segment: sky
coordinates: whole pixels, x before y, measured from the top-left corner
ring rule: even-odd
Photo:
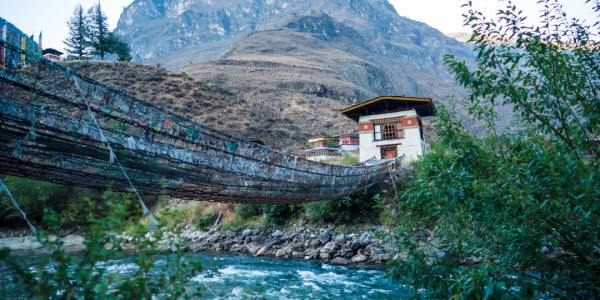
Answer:
[[[86,9],[95,4],[98,0],[0,0],[0,16],[7,19],[29,35],[33,33],[37,40],[38,33],[43,30],[43,44],[44,48],[52,47],[61,50],[65,49],[62,41],[66,38],[68,30],[66,23],[72,13],[75,6],[79,3]],[[445,33],[469,32],[470,31],[462,26],[464,9],[460,7],[466,0],[389,0],[394,6],[400,15],[423,22]],[[585,4],[585,0],[561,0],[569,16],[578,17],[590,21],[594,20],[594,15],[589,6]],[[107,15],[111,30],[115,27],[123,8],[130,4],[133,0],[103,0],[101,4]],[[523,10],[532,22],[536,22],[538,13],[537,0],[513,0]],[[475,7],[491,15],[501,6],[503,1],[495,0],[473,0]]]

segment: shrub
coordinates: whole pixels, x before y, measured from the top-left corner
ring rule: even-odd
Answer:
[[[237,204],[235,207],[235,213],[239,216],[244,219],[252,217],[261,215],[263,212],[262,210],[262,206],[257,204],[247,204],[241,203],[243,204]]]
[[[469,93],[465,100],[470,114],[487,125],[488,135],[482,138],[467,132],[453,113],[442,110],[438,117],[439,140],[422,160],[415,164],[416,174],[401,196],[398,204],[403,214],[397,219],[400,251],[408,255],[391,265],[390,272],[397,279],[427,293],[427,297],[462,299],[511,298],[594,299],[600,294],[600,206],[597,201],[600,197],[600,149],[594,139],[600,135],[600,108],[598,104],[600,91],[600,60],[597,43],[592,36],[597,36],[599,32],[590,33],[595,27],[578,24],[578,20],[568,20],[556,1],[542,1],[542,26],[533,27],[525,25],[520,11],[511,3],[492,21],[475,10],[469,0],[466,23],[472,25],[476,64],[472,66],[448,56],[446,62],[459,82]],[[498,100],[511,105],[522,127],[503,134],[496,129]],[[595,5],[596,14],[600,11],[600,6]]]
[[[200,216],[195,222],[198,229],[203,230],[207,230],[213,225],[217,218],[219,214],[218,212],[211,210],[208,211],[204,213],[204,211]]]
[[[317,201],[304,204],[304,210],[309,221],[315,223],[355,224],[377,220],[381,209],[377,199],[381,199],[375,193],[375,189],[371,188],[354,195],[335,200]]]
[[[3,290],[6,281],[11,281],[20,297],[36,299],[94,299],[98,298],[153,299],[177,299],[187,297],[199,296],[200,291],[189,290],[185,283],[200,272],[202,266],[197,262],[182,259],[187,242],[179,234],[181,228],[168,226],[159,218],[157,227],[151,230],[137,219],[131,219],[129,204],[116,200],[115,194],[107,194],[103,200],[110,213],[106,215],[104,211],[98,216],[94,210],[87,211],[88,225],[83,232],[85,249],[82,254],[70,254],[64,250],[61,238],[52,238],[43,231],[38,230],[38,239],[50,254],[39,257],[35,266],[23,264],[20,257],[11,255],[8,249],[0,249],[0,263],[6,268],[13,271],[15,275],[8,278],[0,278]],[[113,260],[122,257],[122,247],[123,237],[118,234],[128,224],[133,227],[131,231],[132,245],[137,252],[135,257],[131,260],[135,270],[127,276],[109,271],[106,261]],[[48,228],[54,233],[60,228],[58,215],[48,209],[44,216]],[[168,255],[160,254],[159,245],[165,238],[174,253]],[[174,232],[177,237],[169,238]]]

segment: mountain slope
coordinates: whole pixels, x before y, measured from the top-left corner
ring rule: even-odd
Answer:
[[[129,42],[136,60],[145,63],[159,63],[167,68],[184,71],[192,77],[209,85],[220,86],[244,99],[245,104],[232,104],[228,113],[221,118],[224,123],[247,119],[247,115],[233,113],[241,107],[257,115],[246,120],[252,122],[247,129],[259,136],[269,136],[268,145],[298,153],[308,137],[323,134],[334,135],[355,130],[355,124],[341,116],[339,108],[380,95],[404,95],[430,97],[439,103],[447,103],[446,96],[450,94],[463,94],[443,64],[443,54],[452,54],[461,59],[472,60],[472,55],[469,47],[422,23],[400,17],[387,0],[229,0],[225,1],[201,0],[135,0],[122,14],[116,32]],[[202,110],[185,112],[191,114],[204,114]]]

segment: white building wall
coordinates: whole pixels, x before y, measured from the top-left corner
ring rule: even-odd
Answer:
[[[373,158],[377,159],[381,159],[381,148],[377,146],[399,144],[397,147],[397,152],[398,156],[405,155],[405,161],[409,161],[416,160],[419,156],[423,154],[425,146],[421,138],[419,125],[415,127],[404,128],[404,138],[391,140],[374,141],[374,137],[373,130],[359,132],[360,148],[360,162],[362,162]],[[398,117],[409,116],[418,116],[415,110],[383,114],[363,116],[361,116],[359,120],[359,124],[363,123],[367,123],[372,120],[378,119]]]

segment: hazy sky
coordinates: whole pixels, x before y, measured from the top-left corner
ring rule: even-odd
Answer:
[[[63,49],[63,41],[68,33],[66,23],[77,3],[81,3],[86,9],[92,6],[98,0],[0,0],[0,16],[7,19],[28,34],[34,34],[36,38],[40,31],[43,30],[43,46]],[[396,8],[399,14],[428,24],[445,33],[463,32],[469,31],[462,26],[463,19],[461,15],[464,11],[460,6],[466,0],[389,0]],[[585,0],[562,0],[568,13],[572,16],[583,18],[589,21],[595,18],[589,6],[585,4]],[[132,0],[102,0],[102,5],[108,16],[111,29],[115,27],[121,12],[123,8],[132,2]],[[529,16],[531,21],[535,21],[538,14],[538,8],[535,4],[537,0],[513,0]],[[491,14],[501,5],[502,1],[496,0],[473,0],[475,6]]]

